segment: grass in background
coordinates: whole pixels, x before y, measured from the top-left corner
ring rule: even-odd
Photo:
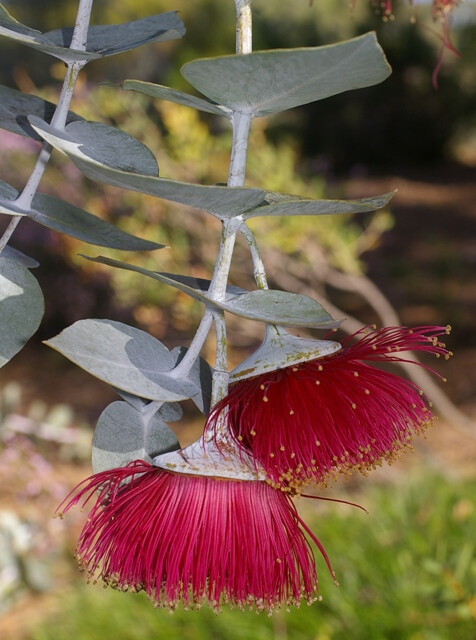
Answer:
[[[78,584],[66,592],[55,615],[30,632],[30,640],[105,640],[141,640],[146,639],[187,640],[471,640],[476,637],[476,561],[474,555],[476,523],[476,482],[452,483],[438,476],[410,477],[401,485],[387,485],[373,488],[364,496],[370,515],[342,505],[327,506],[309,501],[300,502],[317,534],[330,555],[341,586],[336,588],[319,558],[320,579],[323,601],[287,613],[283,611],[270,617],[225,608],[219,616],[205,608],[197,612],[178,610],[172,616],[166,611],[154,609],[142,594],[121,594],[110,590]]]

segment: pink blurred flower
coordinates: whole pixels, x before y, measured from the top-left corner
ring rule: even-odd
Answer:
[[[442,43],[437,63],[433,72],[432,77],[433,86],[438,89],[438,75],[442,66],[444,53],[447,50],[455,55],[460,56],[452,41],[451,34],[451,24],[454,10],[460,4],[461,0],[432,0],[431,7],[431,14],[433,21],[439,24],[440,30],[434,30],[426,25],[425,28],[434,34]],[[394,0],[369,0],[377,15],[381,15],[384,21],[394,20],[393,10]],[[352,0],[351,7],[356,1]],[[408,2],[412,5],[412,0]]]
[[[94,497],[95,501],[78,542],[76,554],[80,565],[90,576],[99,576],[106,584],[123,591],[145,590],[154,605],[175,609],[181,600],[185,606],[198,607],[206,603],[217,610],[223,603],[269,611],[282,605],[298,605],[302,599],[310,603],[315,600],[318,583],[313,552],[307,536],[316,544],[330,569],[329,561],[321,544],[300,518],[290,497],[261,481],[244,481],[206,476],[172,473],[138,460],[123,468],[113,469],[91,476],[75,489],[59,508],[66,511],[79,503],[85,504]]]
[[[399,376],[368,364],[370,362],[388,363],[407,360],[400,352],[411,350],[449,357],[450,353],[438,338],[450,330],[443,327],[419,327],[412,330],[401,326],[370,331],[365,329],[342,341],[342,350],[324,357],[240,381],[231,386],[229,393],[214,409],[210,415],[206,428],[213,433],[225,426],[235,443],[261,467],[272,485],[293,492],[310,483],[326,485],[341,473],[348,475],[355,470],[366,473],[384,460],[391,462],[403,450],[409,447],[414,436],[422,432],[432,422],[432,415],[421,392],[415,384]]]

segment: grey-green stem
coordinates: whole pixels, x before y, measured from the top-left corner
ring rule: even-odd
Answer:
[[[204,314],[193,339],[185,355],[181,361],[171,373],[172,377],[179,379],[187,376],[200,353],[211,328],[213,321],[213,313],[207,309]]]
[[[216,264],[209,289],[209,294],[216,300],[224,301],[236,236],[238,231],[243,222],[242,217],[223,221],[222,234]],[[228,181],[228,186],[244,186],[248,143],[252,115],[234,111],[232,118],[233,138]],[[227,394],[228,387],[228,378],[226,327],[223,314],[213,311],[216,329],[216,360],[213,377],[212,406]],[[236,54],[246,54],[252,52],[252,25],[251,0],[235,0],[236,16]]]
[[[60,129],[64,128],[76,81],[79,72],[85,64],[85,60],[68,63],[63,86],[55,112],[50,125]],[[22,192],[15,201],[16,205],[26,209],[30,207],[52,153],[52,147],[46,141],[43,145],[34,168]],[[80,0],[70,48],[82,51],[86,49],[87,36],[93,2],[95,0]],[[23,216],[13,216],[11,221],[0,240],[0,254],[8,242]]]
[[[211,404],[213,406],[228,394],[228,390],[229,378],[227,352],[227,346],[226,325],[223,311],[218,311],[213,313],[213,317],[215,325],[217,346],[216,360],[213,375],[213,382]],[[221,348],[217,347],[221,344]]]
[[[254,278],[259,289],[268,290],[268,284],[265,269],[256,239],[251,230],[244,221],[240,228],[240,230],[248,245],[252,259],[254,272]]]
[[[226,327],[223,313],[215,310],[206,310],[199,327],[184,358],[171,374],[175,377],[182,377],[188,374],[206,339],[214,319],[216,331],[216,359],[213,377],[212,406],[227,394],[229,374],[228,372]],[[226,289],[237,232],[243,224],[243,218],[237,217],[223,222],[222,233],[215,267],[208,293],[214,300],[223,301],[226,295]],[[227,186],[243,186],[245,181],[248,142],[252,115],[234,111],[232,118],[233,140]],[[251,0],[235,0],[236,14],[236,53],[241,54],[251,53],[252,49],[252,25]]]

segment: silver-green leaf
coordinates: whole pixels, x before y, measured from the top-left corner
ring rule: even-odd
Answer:
[[[256,217],[273,216],[323,215],[348,214],[362,213],[377,210],[387,205],[397,191],[393,191],[378,196],[349,200],[318,200],[302,199],[298,197],[273,203],[269,205],[261,206],[243,215],[244,220]]]
[[[42,99],[37,96],[26,94],[20,91],[0,85],[0,127],[7,130],[20,135],[30,137],[36,140],[41,140],[40,136],[35,132],[29,123],[27,117],[29,115],[34,115],[48,122],[50,122],[56,108],[55,104]],[[82,118],[69,110],[67,118],[67,123],[75,121],[82,120]]]
[[[74,138],[69,127],[67,132],[56,129],[38,118],[32,117],[30,122],[34,129],[50,144],[70,157],[78,168],[89,178],[115,186],[144,193],[204,210],[221,219],[238,216],[265,202],[266,191],[260,189],[240,187],[208,186],[187,183],[145,175],[140,175],[108,166],[101,162],[96,156],[95,151],[87,148],[79,138]]]
[[[309,327],[326,329],[335,327],[339,325],[318,302],[306,296],[282,291],[266,290],[247,291],[236,287],[227,287],[225,300],[218,301],[208,295],[208,288],[211,281],[178,275],[155,272],[122,262],[101,256],[94,258],[82,256],[89,260],[111,266],[136,272],[174,287],[182,291],[193,298],[212,308],[230,312],[241,317],[277,325],[300,327]]]
[[[91,257],[83,255],[84,259],[114,267],[132,271],[146,276],[178,289],[195,299],[205,304],[213,306],[217,309],[223,307],[207,294],[210,284],[210,280],[175,274],[151,271],[137,266],[103,256]],[[237,296],[247,293],[247,291],[238,287],[228,285],[226,291],[226,300],[233,299]]]
[[[4,6],[0,4],[0,34],[9,38],[53,56],[67,63],[78,61],[86,62],[126,51],[149,43],[179,38],[185,31],[183,24],[176,12],[169,12],[118,25],[94,25],[89,27],[86,51],[82,51],[69,48],[73,32],[72,28],[59,29],[45,33],[35,30],[17,21],[7,11]]]
[[[154,176],[158,176],[159,168],[156,160],[151,150],[143,143],[121,130],[104,123],[87,121],[73,122],[66,126],[66,135],[71,135],[70,139],[79,142],[93,159],[103,165],[132,173]]]
[[[25,267],[29,269],[36,268],[39,266],[39,262],[16,249],[6,244],[1,253],[2,256]]]
[[[151,463],[155,456],[179,449],[180,445],[175,435],[158,413],[151,416],[139,412],[125,402],[117,401],[110,404],[102,413],[97,424],[92,443],[92,458],[93,472],[97,473],[108,469],[120,467],[138,459]]]
[[[82,368],[101,380],[141,398],[160,401],[180,401],[194,396],[197,392],[195,384],[187,380],[174,378],[171,372],[176,362],[167,347],[148,333],[116,321],[97,319],[79,320],[45,343],[58,351]]]
[[[36,331],[44,314],[44,299],[38,282],[23,264],[0,255],[0,367],[6,364],[20,350]]]
[[[256,52],[245,55],[234,55],[196,60],[185,64],[181,70],[184,77],[205,96],[214,102],[232,110],[257,116],[264,116],[322,99],[350,90],[371,86],[384,80],[392,72],[377,40],[374,32],[341,43],[318,47]]]
[[[33,199],[31,207],[26,209],[15,204],[15,200],[19,194],[13,187],[0,180],[0,214],[27,216],[36,222],[50,229],[70,236],[90,244],[126,251],[149,251],[159,249],[165,246],[154,242],[138,238],[91,214],[71,204],[48,195],[36,194]]]
[[[185,28],[176,11],[164,12],[133,21],[120,24],[102,25],[93,25],[89,26],[86,49],[89,59],[98,58],[118,54],[150,43],[180,38],[185,34]],[[64,28],[44,33],[48,39],[63,47],[70,47],[74,28]]]
[[[67,132],[57,130],[36,118],[31,118],[32,125],[44,139],[61,151],[67,154],[87,177],[120,187],[131,189],[177,202],[200,208],[223,220],[242,215],[244,219],[267,216],[314,215],[356,213],[376,210],[386,205],[395,192],[392,192],[375,197],[352,200],[309,200],[296,195],[279,193],[243,187],[202,186],[121,171],[102,163],[94,149],[90,149],[72,134],[73,130],[82,126],[82,122],[67,126]]]
[[[262,321],[277,325],[326,329],[337,327],[340,323],[333,320],[329,313],[318,302],[307,296],[276,290],[256,290],[236,297],[222,305],[223,310],[248,319]]]
[[[143,81],[133,80],[125,80],[122,85],[123,89],[136,91],[152,97],[169,101],[178,104],[186,106],[205,112],[223,116],[229,119],[231,118],[231,110],[199,97],[161,85]]]

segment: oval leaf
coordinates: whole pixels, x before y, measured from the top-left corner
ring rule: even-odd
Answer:
[[[74,61],[83,61],[100,57],[96,55],[90,56],[86,52],[66,49],[58,45],[39,31],[30,28],[14,19],[8,12],[3,5],[0,5],[0,35],[20,42],[25,45],[36,49],[60,59],[65,62]]]
[[[7,363],[24,345],[36,331],[44,314],[44,300],[39,284],[26,267],[1,255],[0,257],[0,367]]]
[[[318,100],[350,90],[374,85],[384,80],[392,72],[373,32],[345,42],[327,46],[286,50],[275,50],[197,60],[185,64],[181,70],[183,76],[207,98],[230,109],[255,116],[264,116]]]
[[[120,389],[142,398],[160,401],[177,401],[187,399],[195,395],[198,391],[192,382],[175,379],[169,374],[174,365],[174,359],[167,348],[159,341],[145,332],[122,323],[109,320],[90,319],[78,321],[45,343],[58,351],[82,368],[98,378]]]
[[[164,12],[133,21],[120,24],[102,25],[93,25],[89,27],[86,47],[88,59],[98,58],[118,54],[150,43],[181,38],[185,32],[185,28],[176,11]],[[45,33],[44,36],[50,41],[60,46],[69,48],[73,33],[73,28],[64,28]]]
[[[13,201],[17,198],[19,194],[18,190],[2,180],[0,180],[0,200]],[[6,203],[6,205],[9,208],[4,212],[0,205],[0,212],[6,213],[12,215],[10,208],[10,203]],[[26,215],[23,213],[17,212],[15,211],[14,215]]]
[[[200,208],[223,220],[241,215],[246,219],[265,216],[314,215],[356,213],[376,210],[386,205],[395,192],[391,192],[377,197],[352,200],[314,200],[304,199],[299,196],[248,188],[193,185],[159,178],[155,178],[118,171],[101,164],[93,158],[95,154],[94,150],[89,150],[71,135],[73,125],[69,125],[67,134],[53,128],[36,118],[31,118],[32,125],[48,142],[69,156],[87,177],[117,186],[134,190]]]
[[[86,148],[79,139],[72,138],[71,129],[67,132],[56,129],[37,118],[31,117],[30,122],[34,129],[50,144],[70,157],[78,168],[89,178],[115,186],[133,190],[205,210],[220,219],[224,219],[240,215],[264,202],[266,191],[259,189],[241,187],[207,186],[186,183],[144,175],[139,175],[106,166],[94,157],[94,151]]]
[[[25,267],[29,269],[36,268],[39,266],[39,262],[8,245],[3,248],[2,252],[2,256]]]
[[[237,287],[228,287],[224,302],[215,300],[208,295],[208,288],[211,281],[151,271],[125,263],[100,256],[95,258],[84,256],[87,260],[140,273],[174,287],[182,291],[193,298],[213,308],[229,312],[239,316],[258,321],[263,321],[271,324],[297,327],[332,328],[339,326],[318,302],[304,295],[272,290],[259,290],[248,292]]]
[[[153,176],[157,176],[159,171],[158,165],[152,152],[147,146],[125,132],[106,124],[98,122],[78,121],[66,125],[66,135],[86,149],[89,156],[100,164],[128,172]]]
[[[160,249],[167,246],[136,237],[120,229],[106,221],[62,200],[46,195],[38,194],[33,198],[32,209],[27,215],[36,222],[51,229],[94,245],[127,251],[148,251]]]
[[[265,206],[261,206],[252,211],[245,213],[243,219],[250,219],[255,217],[274,216],[319,215],[327,215],[359,213],[374,211],[386,206],[396,193],[396,190],[374,197],[357,199],[353,200],[310,200],[297,198],[292,200],[282,201]]]
[[[178,289],[195,299],[206,304],[210,304],[217,308],[223,308],[207,294],[210,284],[210,280],[179,275],[152,271],[133,265],[101,256],[93,258],[88,256],[82,255],[85,259],[114,267],[136,272]],[[228,285],[226,291],[226,299],[234,298],[238,295],[246,293],[246,290],[233,286]]]
[[[19,194],[14,188],[0,180],[0,213],[25,216],[50,229],[70,236],[91,244],[126,251],[147,251],[159,249],[165,246],[151,241],[141,239],[119,229],[110,223],[66,202],[48,195],[36,194],[33,199],[31,208],[27,209],[16,205],[15,201]]]
[[[102,413],[97,424],[92,443],[92,458],[93,472],[97,473],[109,469],[123,466],[137,459],[141,459],[151,463],[153,458],[158,455],[179,449],[180,445],[174,433],[161,418],[158,414],[149,417],[142,414],[125,402],[119,401],[110,404]]]
[[[178,104],[190,107],[201,111],[223,116],[231,119],[231,111],[226,108],[190,94],[164,86],[148,82],[133,80],[127,80],[122,83],[123,89],[136,91],[152,97],[169,101]]]
[[[26,94],[20,91],[0,85],[0,127],[17,134],[30,137],[36,140],[42,140],[40,136],[35,132],[29,123],[27,117],[29,115],[34,115],[50,123],[57,105],[33,95]],[[67,123],[83,119],[69,110],[67,118]]]
[[[60,59],[67,63],[77,61],[89,61],[122,52],[148,43],[179,38],[185,31],[183,24],[176,12],[171,12],[159,14],[135,21],[117,25],[101,25],[89,27],[86,51],[82,51],[69,48],[73,32],[72,28],[59,29],[43,34],[15,20],[1,4],[0,7],[0,34]]]
[[[318,302],[304,295],[275,290],[257,290],[238,296],[233,300],[222,305],[223,310],[248,319],[263,321],[271,324],[298,327],[327,328],[333,328],[339,325]]]

